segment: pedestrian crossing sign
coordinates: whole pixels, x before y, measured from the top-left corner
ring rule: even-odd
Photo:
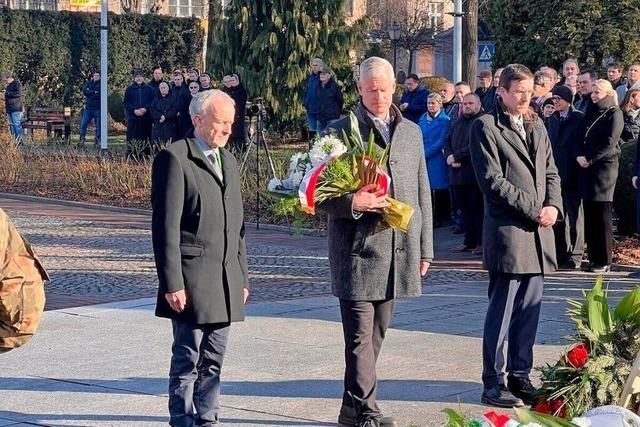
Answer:
[[[479,56],[478,58],[479,62],[491,62],[495,52],[495,45],[492,43],[486,43],[484,44],[479,44],[478,47],[479,52]]]

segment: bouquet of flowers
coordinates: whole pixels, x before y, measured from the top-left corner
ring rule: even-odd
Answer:
[[[391,184],[391,177],[383,170],[388,154],[388,149],[382,150],[375,144],[372,132],[366,145],[360,134],[356,117],[352,112],[351,117],[351,136],[343,132],[342,141],[334,135],[324,136],[315,141],[311,150],[306,154],[296,153],[290,162],[288,179],[280,180],[274,179],[269,183],[268,190],[273,193],[285,193],[291,196],[297,191],[298,203],[283,202],[289,210],[298,209],[309,214],[315,214],[316,205],[327,200],[352,193],[369,184],[374,184],[388,194]],[[381,210],[382,219],[390,226],[406,232],[414,210],[407,204],[388,197],[390,206]]]
[[[571,339],[576,343],[554,364],[540,368],[542,384],[540,391],[541,397],[532,409],[537,412],[555,415],[564,418],[576,417],[593,408],[618,403],[631,370],[632,365],[640,347],[640,288],[635,288],[622,299],[612,313],[607,298],[607,293],[603,288],[603,281],[600,277],[591,291],[584,293],[584,301],[569,300],[570,308],[567,313],[576,324],[577,332]]]

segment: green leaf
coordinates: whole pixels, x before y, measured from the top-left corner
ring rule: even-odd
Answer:
[[[596,283],[591,291],[587,292],[586,297],[586,302],[587,316],[589,324],[589,328],[593,331],[596,337],[600,337],[608,332],[611,328],[611,317],[609,305],[602,287],[603,283],[603,279],[601,275],[596,281]]]
[[[465,425],[464,418],[454,410],[450,408],[445,408],[442,412],[448,415],[448,420],[447,427],[465,427]]]
[[[530,411],[526,409],[518,408],[514,408],[516,413],[519,418],[520,422],[527,423],[536,423],[546,427],[576,427],[576,425],[564,419],[545,414],[542,414]]]
[[[640,287],[636,287],[636,288],[627,294],[618,304],[615,309],[614,313],[614,317],[616,320],[625,321],[631,318],[634,318],[634,322],[637,322],[639,316],[640,308]]]

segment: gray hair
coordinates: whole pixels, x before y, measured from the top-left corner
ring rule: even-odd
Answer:
[[[311,64],[318,64],[322,66],[323,64],[324,66],[324,61],[320,58],[314,58],[311,62]]]
[[[365,78],[366,74],[372,72],[373,70],[384,69],[390,73],[390,77],[395,81],[394,70],[392,65],[385,59],[378,57],[373,56],[366,59],[360,64],[359,71],[359,80],[361,81]]]
[[[3,72],[2,75],[3,78],[14,78],[14,76],[13,72],[7,71],[9,72]]]
[[[206,107],[212,102],[214,102],[217,100],[221,100],[229,102],[235,106],[235,102],[229,95],[222,91],[216,89],[212,89],[197,93],[193,96],[189,106],[189,113],[192,118],[197,115],[203,117],[205,114]]]

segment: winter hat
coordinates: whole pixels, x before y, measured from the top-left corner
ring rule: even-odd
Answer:
[[[566,86],[557,86],[552,90],[552,94],[557,96],[569,103],[573,103],[573,95],[571,91],[571,89]]]

